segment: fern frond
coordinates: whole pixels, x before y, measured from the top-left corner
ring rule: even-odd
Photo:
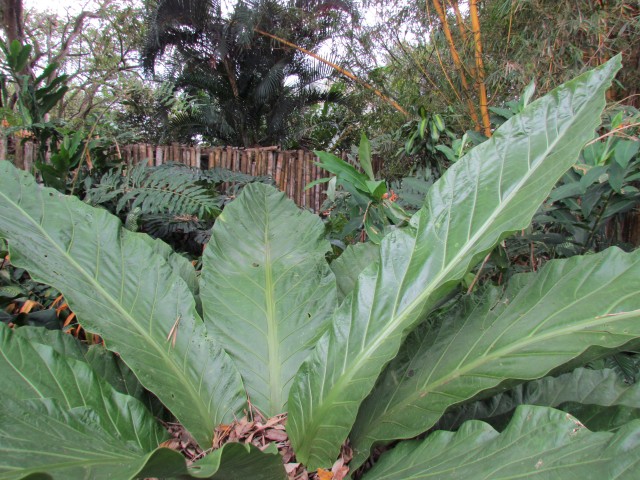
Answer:
[[[212,189],[207,187],[206,183],[200,184],[201,176],[193,169],[170,164],[159,167],[150,167],[140,164],[130,168],[126,175],[122,175],[120,170],[110,172],[104,176],[99,185],[89,190],[88,196],[94,204],[103,204],[118,199],[115,208],[116,214],[125,211],[134,211],[139,208],[139,214],[155,214],[192,215],[202,218],[211,218],[220,213],[221,200]]]

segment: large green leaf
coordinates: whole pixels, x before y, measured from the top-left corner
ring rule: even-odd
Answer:
[[[51,189],[39,187],[31,176],[16,169],[9,162],[0,162],[0,234],[9,241],[12,263],[28,270],[35,279],[53,286],[62,292],[84,327],[102,337],[109,349],[119,353],[144,386],[158,396],[204,448],[210,445],[215,425],[231,419],[244,403],[240,377],[227,354],[207,336],[205,328],[196,311],[194,299],[186,284],[159,255],[155,255],[143,236],[122,229],[119,220],[104,210],[93,208],[73,197],[66,197]]]
[[[15,335],[6,325],[0,323],[0,376],[5,387],[2,396],[4,401],[0,403],[0,411],[9,403],[20,402],[30,399],[53,399],[69,410],[79,407],[86,407],[94,410],[103,429],[111,432],[112,437],[120,439],[122,443],[132,442],[137,450],[146,452],[155,449],[167,436],[165,432],[140,402],[130,396],[121,394],[103,379],[99,377],[87,363],[72,356],[65,355],[50,346],[32,342],[19,335]]]
[[[52,478],[57,480],[78,479],[131,479],[137,477],[137,473],[148,464],[156,465],[153,476],[171,476],[185,469],[184,456],[166,449],[157,449],[152,452],[141,449],[136,436],[126,443],[103,425],[104,419],[91,408],[82,406],[69,409],[65,404],[52,399],[41,398],[20,401],[4,401],[0,413],[0,479],[20,479],[36,474],[36,478]],[[168,452],[169,460],[165,457],[160,467],[154,459],[157,455],[166,457]],[[141,430],[140,437],[146,433]]]
[[[335,275],[338,291],[338,300],[340,302],[352,292],[355,286],[358,277],[362,271],[379,257],[379,246],[371,242],[367,242],[348,246],[340,256],[331,263],[331,268]]]
[[[455,430],[465,421],[473,419],[486,420],[506,415],[513,411],[517,406],[525,404],[555,407],[567,411],[561,406],[568,402],[585,405],[632,407],[640,412],[640,383],[630,385],[625,383],[613,369],[594,370],[583,368],[579,368],[571,372],[554,377],[546,377],[519,385],[511,390],[491,397],[490,399],[471,403],[447,413],[438,421],[436,428],[440,430]],[[584,423],[588,424],[573,407],[570,412]],[[492,425],[497,425],[491,420]]]
[[[14,329],[12,333],[34,344],[40,344],[48,346],[61,355],[88,363],[97,375],[107,381],[115,390],[140,399],[145,396],[145,391],[129,368],[115,355],[100,345],[94,345],[89,347],[74,337],[59,330],[49,330],[45,328],[27,326]]]
[[[616,405],[617,406],[610,406],[590,405],[571,402],[561,404],[560,409],[576,417],[588,428],[593,431],[608,431],[613,432],[618,430],[631,421],[640,419],[640,408],[636,408]]]
[[[352,444],[357,453],[356,464],[366,458],[372,443],[400,438],[410,438],[432,427],[448,407],[472,398],[510,379],[535,379],[547,375],[550,371],[579,357],[582,362],[602,353],[601,349],[587,350],[592,346],[611,348],[619,347],[640,336],[640,250],[630,254],[612,248],[599,254],[549,262],[537,275],[529,276],[531,282],[517,290],[516,298],[502,298],[498,307],[493,298],[470,311],[467,318],[444,322],[434,341],[432,332],[409,361],[392,363],[368,399],[363,403],[351,436]]]
[[[492,480],[521,478],[596,479],[637,479],[640,460],[640,421],[632,422],[615,434],[603,432],[594,433],[587,430],[580,422],[563,412],[548,408],[528,406],[519,407],[507,429],[500,434],[487,424],[477,421],[471,421],[464,424],[457,433],[436,432],[423,441],[402,442],[390,452],[383,455],[377,464],[363,476],[363,480],[476,479]]]
[[[244,480],[248,479],[263,480],[274,480],[285,479],[286,475],[280,454],[273,443],[263,451],[251,444],[227,443],[217,450],[209,454],[203,459],[194,463],[190,468],[188,473],[194,478],[204,478],[220,480]]]
[[[39,335],[16,334],[4,324],[0,324],[0,374],[4,386],[0,408],[0,478],[18,478],[30,473],[45,472],[56,478],[83,478],[76,475],[78,471],[92,472],[91,478],[122,478],[133,475],[151,452],[168,436],[155,419],[137,399],[118,392],[95,373],[82,357],[80,349],[74,349],[69,336],[59,332],[51,332],[46,336],[53,340],[54,347],[31,341],[29,335],[38,339]],[[39,331],[25,328],[20,330]]]
[[[345,300],[335,315],[332,328],[319,342],[314,353],[302,366],[291,388],[287,428],[299,460],[313,468],[331,464],[353,423],[359,404],[370,391],[384,365],[396,355],[406,331],[416,324],[466,273],[483,256],[508,233],[525,228],[555,183],[576,159],[581,148],[592,137],[604,105],[604,95],[621,63],[618,57],[603,66],[567,83],[529,106],[502,126],[491,139],[475,148],[450,168],[430,190],[424,206],[411,220],[411,228],[392,232],[382,241],[379,264],[364,269],[352,295]]]
[[[324,257],[331,245],[324,239],[324,226],[318,217],[300,209],[282,193],[264,183],[247,185],[237,200],[228,205],[217,220],[204,255],[201,287],[204,317],[208,329],[231,355],[239,367],[251,402],[268,416],[284,412],[291,381],[303,360],[308,356],[319,336],[323,333],[336,306],[336,289],[334,277]]]

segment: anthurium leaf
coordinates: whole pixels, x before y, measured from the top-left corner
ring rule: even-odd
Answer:
[[[147,240],[150,246],[152,246],[154,253],[159,254],[186,283],[193,295],[198,295],[199,291],[199,287],[195,269],[193,264],[184,256],[176,252],[166,243],[159,239],[153,239],[148,236],[140,236],[144,239]]]
[[[194,478],[203,478],[219,480],[244,480],[248,479],[263,480],[282,480],[287,478],[282,461],[277,449],[273,443],[263,452],[252,444],[229,443],[214,451],[192,465],[189,469],[190,476]]]
[[[514,297],[507,295],[498,302],[491,298],[469,312],[468,317],[444,322],[434,341],[430,339],[416,351],[410,360],[401,364],[391,364],[368,399],[363,403],[351,436],[352,444],[357,453],[356,464],[368,456],[369,447],[375,442],[401,438],[410,438],[432,427],[448,407],[474,397],[493,388],[510,379],[534,379],[546,376],[550,371],[579,357],[583,363],[602,353],[598,348],[590,351],[589,347],[616,348],[640,336],[640,250],[628,255],[615,247],[598,254],[548,262],[537,275],[527,276],[529,283],[519,289]],[[606,395],[600,397],[604,403]]]
[[[28,326],[12,329],[12,333],[30,343],[34,343],[46,345],[50,347],[63,356],[86,362],[87,358],[88,347],[76,338],[59,330],[50,330],[45,328]]]
[[[593,370],[584,368],[579,368],[571,372],[554,377],[546,377],[520,385],[506,392],[495,395],[489,399],[468,404],[447,413],[438,421],[436,428],[443,430],[455,430],[465,421],[473,419],[484,420],[504,415],[514,410],[517,406],[525,404],[547,406],[564,409],[561,405],[568,402],[591,406],[625,406],[640,410],[640,383],[629,385],[612,369]],[[586,424],[586,420],[572,409],[570,413]]]
[[[408,228],[393,231],[382,240],[379,265],[374,269],[366,269],[360,276],[352,295],[346,298],[336,313],[331,330],[318,342],[315,352],[302,366],[291,389],[287,428],[298,459],[312,468],[331,465],[354,422],[359,405],[372,388],[381,370],[397,353],[406,331],[412,327],[484,256],[508,233],[525,228],[555,183],[576,159],[583,144],[592,137],[604,105],[604,94],[620,64],[620,57],[556,89],[544,97],[532,103],[520,114],[505,122],[492,138],[472,150],[462,159],[451,167],[429,191],[424,207],[414,215]]]
[[[340,302],[353,291],[356,282],[359,275],[367,266],[375,261],[379,256],[379,246],[371,242],[366,242],[353,245],[349,245],[339,257],[331,263],[331,268],[335,275],[338,289],[338,301]]]
[[[573,402],[567,402],[559,406],[559,409],[568,413],[579,419],[586,427],[593,431],[616,431],[631,421],[640,419],[640,408],[629,407],[617,405],[615,406],[604,406],[589,404],[584,404]]]
[[[201,288],[205,323],[208,329],[232,356],[243,376],[244,384],[252,404],[269,417],[286,411],[286,404],[291,381],[303,360],[308,356],[320,335],[325,331],[330,317],[336,306],[336,291],[335,278],[324,257],[332,249],[325,238],[323,222],[317,216],[300,209],[281,192],[268,185],[256,183],[246,186],[239,197],[227,206],[214,225],[211,238],[204,253]]]
[[[50,330],[38,327],[21,327],[13,329],[13,334],[22,338],[33,344],[40,344],[48,346],[61,355],[87,363],[99,377],[105,380],[117,391],[131,396],[149,405],[150,401],[149,396],[132,372],[121,359],[100,345],[87,346],[74,337],[59,330]]]
[[[15,334],[5,324],[0,324],[0,375],[6,387],[3,391],[3,400],[0,404],[0,411],[8,404],[16,403],[21,404],[24,400],[48,398],[58,402],[62,408],[69,410],[78,407],[90,408],[97,416],[96,421],[113,437],[124,443],[131,442],[139,452],[148,452],[154,449],[168,436],[142,404],[132,397],[119,393],[103,379],[97,376],[90,366],[83,361],[60,353],[50,346],[32,342]]]
[[[632,422],[615,434],[604,432],[590,432],[578,420],[563,412],[544,407],[520,406],[506,430],[500,433],[485,423],[474,421],[466,422],[457,433],[436,432],[423,441],[402,442],[390,452],[383,455],[373,468],[363,476],[363,480],[405,480],[436,479],[440,480],[468,478],[492,480],[520,478],[555,478],[632,479],[637,478],[637,464],[640,460],[640,421]]]
[[[17,169],[7,162],[0,162],[0,233],[9,243],[12,263],[28,270],[34,279],[51,285],[62,292],[82,325],[89,331],[100,335],[109,349],[119,354],[146,388],[155,393],[205,449],[210,444],[215,426],[230,419],[244,404],[240,377],[227,354],[207,336],[205,327],[196,311],[194,299],[186,284],[159,255],[155,255],[143,236],[123,229],[119,220],[104,210],[91,207],[74,197],[66,197],[53,190],[39,187],[30,175]]]
[[[177,452],[161,448],[150,452],[141,448],[136,437],[126,442],[114,435],[110,429],[104,428],[98,414],[89,407],[69,408],[61,402],[51,399],[41,398],[20,401],[4,401],[0,413],[0,479],[51,478],[56,480],[79,479],[137,479],[137,473],[148,463],[156,464],[155,476],[171,477],[185,469],[185,459]],[[158,455],[164,456],[161,466],[153,459]],[[141,430],[140,435],[146,434]]]

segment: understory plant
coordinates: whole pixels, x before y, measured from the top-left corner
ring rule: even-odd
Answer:
[[[330,237],[338,236],[338,240],[354,240],[359,234],[361,238],[367,237],[374,243],[379,244],[386,231],[406,223],[409,219],[408,214],[395,203],[396,197],[394,191],[389,192],[385,180],[376,180],[373,171],[370,142],[366,136],[362,134],[358,150],[358,162],[364,173],[358,171],[355,167],[338,157],[328,152],[315,151],[319,159],[318,165],[335,176],[322,178],[307,185],[307,189],[318,183],[328,182],[327,200],[321,207],[329,217],[327,222]],[[344,250],[344,242],[340,245]]]
[[[637,343],[640,336],[640,252],[625,253],[615,247],[596,254],[548,262],[539,272],[514,276],[506,287],[486,286],[484,295],[444,314],[433,315],[469,271],[508,234],[525,228],[558,179],[575,161],[583,145],[592,138],[604,106],[604,95],[621,63],[618,57],[534,102],[452,166],[429,190],[424,206],[402,227],[389,232],[376,247],[350,248],[329,266],[324,256],[330,250],[320,218],[300,209],[269,185],[251,184],[223,210],[213,227],[199,281],[190,263],[159,241],[125,229],[112,214],[36,184],[35,179],[6,162],[0,163],[0,235],[8,241],[11,261],[62,292],[85,330],[98,334],[115,357],[85,350],[71,337],[26,327],[12,329],[0,324],[0,371],[4,384],[0,409],[0,478],[238,478],[275,479],[298,475],[300,467],[341,477],[365,464],[362,479],[477,478],[635,478],[640,457],[640,421],[628,421],[614,431],[591,432],[575,417],[547,406],[518,406],[501,432],[478,420],[466,421],[455,431],[438,431],[410,441],[433,428],[447,410],[553,374],[590,375],[577,366]],[[639,409],[637,387],[617,383],[602,369],[599,378],[564,383],[563,401]],[[175,416],[176,421],[161,425],[148,408],[137,381]],[[615,395],[590,395],[583,389],[596,384],[615,388]],[[170,439],[165,426],[182,428],[179,438]],[[195,444],[200,452],[187,458],[174,450],[188,451]],[[121,359],[136,379],[122,367],[115,373],[114,358]],[[382,453],[370,469],[373,446]],[[247,443],[225,441],[246,437]],[[273,442],[251,443],[257,437]]]

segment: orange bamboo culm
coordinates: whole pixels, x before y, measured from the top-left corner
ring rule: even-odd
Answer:
[[[455,67],[458,72],[461,82],[468,110],[474,124],[478,131],[481,127],[477,111],[473,103],[470,95],[471,91],[460,56],[454,42],[444,9],[440,1],[441,0],[432,0],[436,12],[442,24],[443,31],[449,47]]]
[[[491,132],[490,121],[488,109],[488,102],[482,53],[481,33],[477,5],[477,0],[470,0],[469,5],[469,12],[471,20],[473,36],[474,36],[476,72],[475,78],[480,102],[480,110],[482,117],[483,134],[487,137],[491,137]]]
[[[367,83],[350,72],[334,63],[306,49],[279,37],[256,28],[253,30],[259,34],[277,41],[285,45],[295,49],[327,65],[364,87],[372,91],[376,95],[406,117],[411,116],[408,112],[394,100],[385,95],[380,91],[371,85]]]

